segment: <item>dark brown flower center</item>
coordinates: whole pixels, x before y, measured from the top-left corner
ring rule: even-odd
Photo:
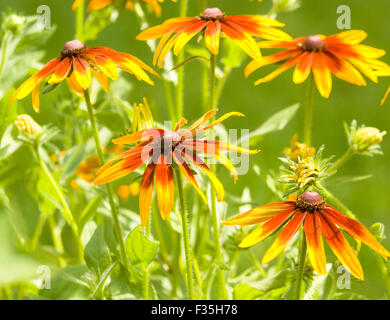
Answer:
[[[73,40],[66,42],[61,52],[62,57],[67,57],[76,56],[86,51],[87,47],[81,42],[78,40]]]
[[[321,209],[324,208],[325,202],[322,198],[317,192],[313,191],[306,191],[298,197],[295,203],[295,206],[299,209],[304,212],[308,212],[313,213],[313,212]]]
[[[208,8],[204,10],[201,15],[201,19],[207,21],[221,21],[223,20],[225,16],[223,12],[218,8]]]
[[[326,47],[324,40],[318,35],[310,35],[312,36],[308,36],[302,45],[302,48],[307,51],[320,51]]]

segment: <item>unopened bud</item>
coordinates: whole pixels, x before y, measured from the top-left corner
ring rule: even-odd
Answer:
[[[292,11],[300,7],[300,0],[273,0],[274,10],[274,11],[278,12],[285,11]]]
[[[362,127],[356,131],[355,137],[355,141],[356,141],[358,151],[364,151],[373,146],[380,144],[382,141],[387,132],[386,131],[382,131],[382,133],[379,129],[372,127]]]
[[[26,136],[35,136],[35,137],[41,134],[42,133],[42,129],[40,125],[36,122],[34,120],[32,117],[26,114],[21,115],[17,116],[17,118],[14,122],[20,133]]]
[[[8,15],[10,16],[5,17],[3,24],[4,28],[10,31],[15,34],[19,34],[25,21],[25,18],[21,16],[19,16],[15,14]]]

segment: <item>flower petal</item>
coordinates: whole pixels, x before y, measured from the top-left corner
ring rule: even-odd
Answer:
[[[156,169],[156,190],[159,210],[163,219],[168,218],[172,209],[174,201],[174,178],[173,171],[171,165],[165,164],[163,160],[162,163],[157,164]],[[162,154],[161,157],[165,157]]]
[[[262,260],[262,264],[266,264],[275,258],[284,249],[287,244],[293,237],[299,229],[303,222],[307,214],[308,213],[303,213],[299,211],[294,216],[283,228],[283,229],[275,240],[272,245],[267,251],[264,256]]]
[[[141,221],[141,226],[146,226],[148,218],[149,218],[152,199],[153,188],[155,168],[156,168],[156,164],[152,163],[147,166],[147,167],[144,173],[140,188],[139,201],[139,206]]]
[[[316,212],[312,214],[307,214],[305,220],[304,224],[304,228],[308,250],[309,259],[314,269],[321,275],[326,275],[326,259],[323,242],[321,231],[321,223],[319,215]]]
[[[73,57],[73,67],[75,75],[75,77],[80,86],[85,90],[89,88],[91,81],[91,75],[90,66],[88,62],[83,58],[77,57]]]
[[[363,280],[364,276],[362,268],[360,263],[355,253],[341,232],[334,223],[327,218],[325,214],[320,214],[321,230],[324,236],[332,250],[339,260],[349,271],[353,275],[357,278]]]
[[[315,54],[314,53],[312,69],[314,77],[318,90],[320,93],[324,98],[328,98],[330,94],[332,87],[332,80],[330,71],[327,64],[325,56],[323,53],[320,52]]]

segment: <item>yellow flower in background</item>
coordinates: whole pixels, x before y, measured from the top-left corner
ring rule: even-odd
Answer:
[[[141,1],[151,6],[157,17],[161,16],[162,11],[161,7],[159,3],[161,3],[165,1],[163,0],[126,0],[124,3],[126,9],[133,10],[134,10],[134,5],[136,1]],[[117,5],[119,2],[119,0],[90,0],[87,9],[89,11],[100,10],[105,8],[110,5]],[[73,3],[72,10],[76,10],[78,6],[82,3],[88,1],[86,0],[77,0]],[[173,2],[177,2],[179,0],[170,0]]]
[[[154,85],[154,83],[146,72],[157,75],[155,71],[144,63],[139,59],[129,54],[116,51],[107,47],[99,47],[87,48],[84,44],[77,40],[73,40],[66,43],[61,52],[61,56],[50,61],[38,72],[25,81],[15,92],[10,100],[9,105],[13,103],[15,99],[20,100],[24,98],[32,92],[33,104],[34,111],[39,112],[39,91],[40,85],[44,80],[48,78],[48,84],[52,85],[56,85],[65,80],[74,92],[81,93],[90,87],[92,75],[98,80],[104,90],[108,91],[108,78],[114,80],[118,78],[118,67],[127,72],[134,75],[138,80]]]
[[[289,41],[291,38],[287,33],[273,27],[284,27],[283,23],[269,18],[253,15],[226,16],[219,8],[208,8],[203,11],[199,17],[182,17],[169,19],[157,26],[152,27],[144,31],[137,36],[137,40],[144,40],[161,39],[155,51],[153,62],[161,68],[163,64],[164,59],[170,50],[173,49],[174,54],[178,55],[185,45],[194,37],[198,34],[204,35],[205,42],[207,47],[212,54],[219,54],[220,37],[227,37],[234,41],[241,49],[254,59],[261,61],[261,53],[253,37],[257,37],[265,39],[278,41],[283,40]]]
[[[129,185],[124,185],[120,186],[117,190],[117,192],[121,200],[124,202],[129,201],[127,200],[131,197],[129,196],[138,196],[140,189],[140,185],[138,182],[134,182]]]
[[[245,75],[248,76],[256,70],[264,66],[285,61],[280,67],[271,73],[255,82],[255,86],[270,81],[285,71],[295,66],[293,77],[293,82],[297,84],[304,82],[312,71],[318,90],[323,97],[328,98],[331,92],[332,86],[332,74],[343,80],[359,86],[365,86],[366,82],[361,74],[362,73],[375,83],[377,83],[377,72],[383,70],[389,70],[389,65],[377,59],[385,55],[385,51],[359,43],[367,37],[366,32],[358,30],[351,30],[329,36],[317,35],[297,38],[291,41],[263,41],[258,43],[259,48],[285,48],[285,50],[269,56],[263,57],[263,60],[259,61],[254,60],[245,68]]]
[[[223,225],[234,225],[245,226],[259,224],[259,226],[246,236],[239,245],[242,248],[250,247],[267,238],[280,229],[281,231],[276,239],[263,257],[262,263],[266,264],[278,256],[284,249],[303,224],[307,244],[309,259],[314,269],[320,274],[326,274],[326,259],[322,236],[323,235],[332,250],[340,262],[357,278],[363,280],[364,276],[361,265],[353,249],[343,235],[340,228],[358,241],[364,243],[386,259],[390,256],[390,252],[384,248],[364,226],[357,221],[347,217],[333,207],[327,204],[316,191],[306,191],[294,200],[282,201],[261,206],[224,221]]]
[[[307,158],[309,156],[314,156],[315,152],[315,148],[313,147],[307,148],[306,144],[298,142],[298,133],[294,134],[291,140],[291,144],[289,148],[286,148],[282,151],[286,154],[289,155],[290,159],[296,162],[297,162],[301,159]]]

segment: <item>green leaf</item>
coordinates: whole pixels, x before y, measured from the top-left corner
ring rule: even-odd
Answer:
[[[101,111],[95,114],[98,122],[106,127],[110,130],[114,132],[122,132],[126,130],[126,129],[123,118],[116,112],[110,111],[108,111],[104,110],[106,111]]]
[[[241,138],[241,142],[246,141],[250,138],[250,143],[251,145],[255,144],[258,139],[266,134],[277,131],[280,131],[284,129],[294,116],[298,110],[300,106],[298,103],[281,110],[269,118],[259,127],[248,135]]]
[[[150,240],[142,233],[142,227],[138,226],[129,234],[126,240],[126,248],[130,262],[134,265],[140,265],[144,267],[148,266],[153,260],[156,255],[159,246],[159,242]]]
[[[89,201],[88,205],[87,206],[83,211],[80,216],[80,223],[79,221],[80,230],[82,231],[86,223],[93,218],[96,213],[99,206],[103,197],[103,193],[98,194],[93,200]]]
[[[61,168],[61,178],[65,179],[70,176],[74,174],[74,173],[77,169],[82,161],[85,153],[86,147],[86,143],[84,142],[73,147],[66,152],[66,155],[64,159],[64,163]]]
[[[234,300],[254,300],[262,296],[264,293],[261,291],[252,287],[245,283],[241,283],[241,284],[236,285],[233,292]]]
[[[244,61],[247,56],[245,52],[235,43],[231,39],[227,38],[223,40],[222,49],[222,53],[221,51],[222,58],[221,60],[224,65],[229,68],[236,68],[240,66]]]
[[[87,266],[97,274],[99,278],[106,269],[107,269],[111,262],[110,253],[109,249],[105,241],[103,233],[102,227],[100,224],[91,238],[85,248],[85,259]]]

